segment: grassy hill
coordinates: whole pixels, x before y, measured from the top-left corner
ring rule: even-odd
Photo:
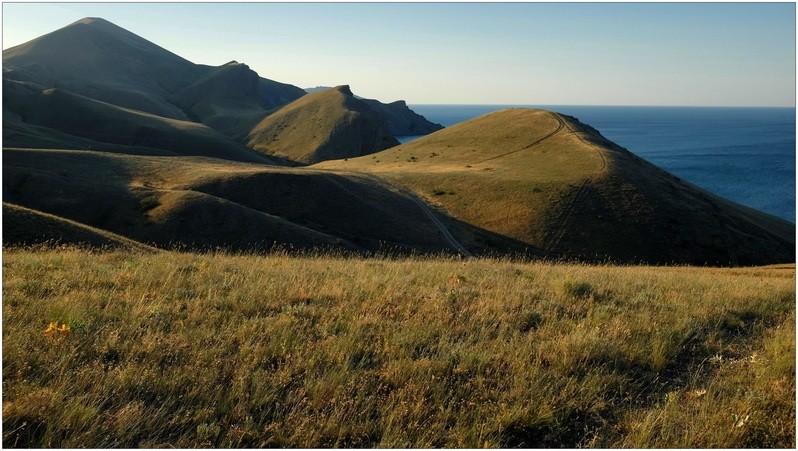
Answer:
[[[296,258],[277,253],[267,257],[162,252],[157,254],[97,253],[64,250],[33,252],[3,248],[3,445],[29,447],[522,447],[795,448],[795,266],[736,269],[636,267],[524,264],[505,260]],[[46,332],[51,321],[65,332]]]
[[[373,153],[399,144],[387,128],[383,119],[372,109],[362,101],[355,98],[348,86],[340,86],[329,90],[309,94],[283,107],[266,117],[251,130],[247,139],[248,146],[264,154],[282,157],[300,164],[310,164],[325,160],[354,157]]]
[[[358,251],[441,252],[449,248],[426,213],[410,197],[358,176],[332,174],[328,172],[233,162],[216,159],[180,157],[151,157],[111,154],[102,152],[6,149],[4,153],[3,194],[4,201],[52,214],[161,247],[186,246],[195,249],[222,247],[229,250],[267,250],[273,245],[307,249],[317,247]]]
[[[3,221],[3,246],[67,245],[83,247],[91,249],[114,249],[148,251],[155,251],[156,249],[115,234],[62,218],[4,202],[2,207]]]
[[[11,131],[9,140],[4,137],[4,147],[30,147],[44,144],[50,141],[57,149],[84,144],[98,150],[104,149],[108,143],[111,151],[122,151],[132,148],[144,148],[161,150],[168,154],[209,156],[240,161],[271,163],[272,161],[202,124],[167,118],[135,110],[123,108],[58,89],[46,89],[30,84],[4,80],[4,110],[7,114],[3,126]],[[142,153],[134,149],[132,153]]]
[[[365,157],[319,163],[315,168],[372,174],[408,189],[457,220],[525,243],[532,254],[595,261],[744,265],[794,261],[795,244],[793,224],[720,198],[687,183],[637,157],[606,139],[597,131],[574,118],[543,110],[511,109],[493,113],[442,130],[407,144]],[[478,247],[484,244],[452,222],[448,224],[465,247]]]

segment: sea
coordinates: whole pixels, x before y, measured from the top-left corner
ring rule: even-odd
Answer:
[[[408,106],[431,121],[449,126],[498,110],[513,107],[544,108],[572,116],[597,129],[607,138],[652,163],[694,184],[726,198],[795,223],[796,213],[796,108],[690,107],[586,106],[516,105],[441,105],[419,104]],[[419,137],[399,137],[399,142],[406,142]]]

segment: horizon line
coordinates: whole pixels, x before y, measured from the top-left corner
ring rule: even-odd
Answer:
[[[788,108],[795,109],[796,105],[789,106],[769,105],[641,105],[619,104],[559,104],[537,103],[432,103],[414,102],[406,101],[407,105],[424,106],[497,106],[518,107],[541,106],[572,107],[630,107],[653,108]]]

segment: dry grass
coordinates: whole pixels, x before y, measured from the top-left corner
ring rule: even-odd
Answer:
[[[503,260],[297,258],[279,254],[264,257],[167,253],[140,255],[122,252],[92,253],[76,250],[5,250],[3,261],[3,445],[36,447],[193,446],[380,446],[391,447],[636,446],[795,447],[794,266],[746,269],[672,268],[526,264]],[[68,325],[71,333],[43,333],[51,322]]]

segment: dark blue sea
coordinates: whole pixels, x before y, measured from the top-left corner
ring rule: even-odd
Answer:
[[[674,107],[560,106],[528,106],[553,110],[576,117],[581,121],[597,129],[607,138],[654,164],[698,186],[744,205],[766,212],[794,223],[796,216],[796,129],[795,108]],[[497,110],[510,107],[501,105],[409,105],[413,110],[432,121],[448,126]],[[399,140],[404,142],[413,138],[403,137]]]

